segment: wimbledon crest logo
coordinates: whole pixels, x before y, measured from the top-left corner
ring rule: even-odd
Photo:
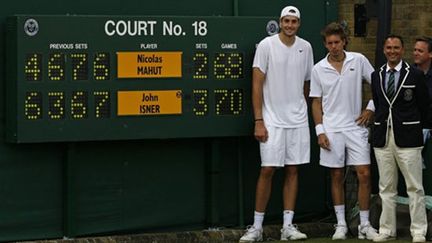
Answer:
[[[29,36],[33,36],[37,34],[39,30],[39,26],[38,22],[34,19],[27,19],[24,24],[24,32]]]
[[[267,30],[268,35],[273,35],[278,33],[279,31],[279,25],[277,21],[273,20],[272,20],[268,22],[266,28],[266,32]]]

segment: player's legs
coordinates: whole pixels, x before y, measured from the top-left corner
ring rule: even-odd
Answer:
[[[333,202],[334,205],[343,205],[344,203],[344,168],[330,168],[331,182],[331,190]]]
[[[329,168],[331,177],[331,190],[334,208],[337,220],[337,224],[335,226],[335,232],[332,237],[333,240],[342,240],[346,239],[346,235],[348,230],[345,218],[344,190],[344,177],[345,155],[345,142],[343,134],[340,132],[327,132],[326,135],[328,137],[330,144],[330,150],[326,150],[321,148],[320,153],[320,163],[321,165]]]
[[[286,165],[284,171],[285,169],[285,175],[283,188],[284,210],[289,210],[294,211],[297,197],[298,187],[298,167],[295,165]]]
[[[358,179],[359,183],[358,188],[358,197],[360,210],[368,210],[369,208],[370,193],[371,189],[370,178],[370,145],[368,142],[368,129],[361,127],[358,129],[343,132],[345,137],[346,145],[346,164],[355,166]]]
[[[260,171],[260,174],[257,182],[256,191],[256,196],[255,211],[264,213],[266,209],[267,204],[271,194],[272,183],[272,179],[274,174],[275,168],[273,167],[262,167]]]
[[[285,151],[285,159],[283,195],[283,203],[284,207],[283,216],[283,226],[281,230],[281,240],[302,240],[307,238],[307,235],[299,231],[297,227],[293,223],[294,212],[297,198],[298,188],[298,165],[305,164],[310,162],[310,136],[308,127],[303,127],[301,128],[289,128],[285,129],[286,146]]]
[[[358,196],[359,206],[360,210],[369,210],[369,205],[371,189],[370,174],[370,166],[368,165],[358,165],[357,167],[356,165],[356,170],[359,184],[358,187]]]
[[[302,127],[300,128],[290,128],[284,129],[285,133],[285,145],[286,143],[284,160],[285,168],[284,170],[285,174],[283,190],[284,206],[284,210],[294,211],[297,197],[298,189],[298,165],[310,163],[310,135],[308,127]]]

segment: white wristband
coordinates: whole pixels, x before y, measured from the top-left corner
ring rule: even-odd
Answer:
[[[318,124],[315,126],[316,134],[318,137],[320,134],[324,134],[325,132],[324,128],[322,124]]]
[[[375,108],[373,100],[369,100],[369,101],[367,105],[366,109],[371,111],[374,112],[375,112]]]

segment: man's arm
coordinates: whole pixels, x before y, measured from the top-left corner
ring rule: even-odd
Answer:
[[[372,100],[375,108],[375,112],[376,110],[379,106],[378,91],[375,87],[373,78],[374,74],[373,72],[371,75],[371,84]]]
[[[373,100],[371,99],[368,104],[366,108],[364,109],[360,115],[355,121],[356,121],[358,125],[363,126],[368,126],[368,125],[372,119],[374,114],[375,108]]]
[[[254,135],[257,140],[261,142],[266,142],[268,138],[268,133],[266,128],[264,122],[262,114],[263,96],[263,86],[265,79],[265,74],[258,68],[254,67],[252,75],[252,102],[254,114],[254,118],[255,126]]]
[[[373,100],[372,99],[368,102],[367,106],[356,120],[357,124],[361,126],[368,126],[368,124],[372,121],[375,110],[375,108]],[[372,74],[374,70],[372,66],[366,57],[362,55],[362,77],[371,87],[371,74]]]
[[[416,88],[415,90],[418,102],[418,107],[421,113],[421,118],[422,126],[425,128],[431,128],[432,124],[431,117],[432,119],[431,114],[429,114],[431,107],[431,100],[428,93],[428,88],[425,81],[425,77],[423,74],[419,74],[416,78]]]
[[[308,106],[310,105],[310,100],[309,96],[310,90],[310,80],[308,80],[304,82],[304,94],[305,100]]]
[[[323,114],[322,109],[322,98],[320,97],[314,97],[312,101],[312,113],[318,138],[318,143],[321,148],[328,150],[330,150],[330,143],[327,136],[326,135],[324,129],[322,125],[322,118]]]

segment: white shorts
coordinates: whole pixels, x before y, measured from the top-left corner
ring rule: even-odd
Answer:
[[[320,148],[320,165],[327,167],[334,168],[342,168],[346,165],[366,165],[370,164],[370,145],[368,142],[368,131],[365,127],[360,129],[338,132],[326,132],[330,145],[330,151]],[[346,160],[346,164],[344,163]]]
[[[296,165],[308,163],[310,162],[310,133],[308,127],[296,128],[284,128],[267,126],[268,135],[268,139],[265,143],[260,142],[261,166],[264,167],[282,167],[286,165]]]

